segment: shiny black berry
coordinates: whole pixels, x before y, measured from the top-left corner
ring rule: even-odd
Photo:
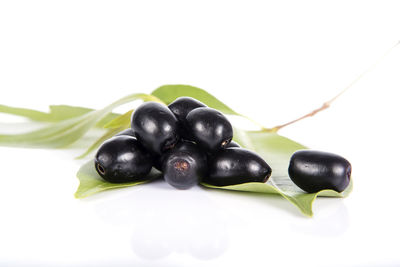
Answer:
[[[146,102],[138,107],[132,115],[131,127],[136,137],[141,144],[152,153],[160,155],[165,151],[173,147],[179,139],[178,126],[178,121],[172,112],[166,106],[156,102]]]
[[[152,166],[152,157],[134,137],[121,135],[113,137],[102,144],[95,155],[95,169],[104,180],[114,183],[120,183],[134,181],[143,180],[150,171]]]
[[[115,136],[122,136],[120,135],[129,136],[135,137],[135,135],[132,129],[130,128],[127,129],[122,131],[116,134]]]
[[[178,120],[179,122],[180,134],[183,139],[187,139],[188,140],[192,139],[191,135],[190,134],[186,129],[186,117],[189,112],[197,108],[202,107],[206,107],[206,105],[199,101],[193,98],[189,97],[180,97],[178,98],[168,105],[168,107],[174,114]]]
[[[221,186],[231,185],[252,182],[266,182],[270,176],[272,171],[270,167],[260,156],[253,152],[242,148],[229,148],[218,151],[208,162],[209,170],[209,174],[207,178],[203,179],[204,182],[212,185]]]
[[[193,137],[193,141],[194,141],[203,148],[208,151],[214,152],[220,149],[228,146],[232,139],[233,135],[233,130],[232,126],[226,117],[220,112],[216,110],[211,108],[204,107],[202,108],[197,108],[188,113],[186,120],[187,124],[187,128]]]
[[[294,153],[291,157],[288,172],[290,177],[295,184],[306,192],[313,193],[326,189],[331,189],[340,192],[344,191],[347,187],[350,181],[351,171],[352,170],[351,165],[345,158],[335,154],[313,150],[301,150]]]
[[[206,176],[207,168],[207,159],[205,154],[196,144],[189,142],[184,141],[177,144],[175,148],[170,151],[164,156],[162,158],[162,169],[164,176],[165,181],[169,183],[172,186],[178,189],[187,189],[197,184]]]

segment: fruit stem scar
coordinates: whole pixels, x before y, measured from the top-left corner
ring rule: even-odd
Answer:
[[[189,166],[188,162],[184,161],[178,161],[174,163],[174,168],[180,171],[186,171],[189,167]]]
[[[223,148],[227,145],[228,145],[231,140],[231,139],[227,140],[226,140],[221,143],[221,147]]]
[[[105,175],[105,169],[98,163],[97,162],[96,166],[99,172],[103,175]]]

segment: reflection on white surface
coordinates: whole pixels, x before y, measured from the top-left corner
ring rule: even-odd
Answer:
[[[346,206],[341,199],[329,198],[319,198],[316,206],[314,211],[316,214],[310,221],[308,220],[301,223],[297,222],[292,224],[293,230],[308,235],[312,235],[326,238],[339,236],[345,233],[349,226],[349,220],[350,222],[348,211]],[[324,208],[318,209],[319,204]]]
[[[131,248],[136,256],[148,260],[155,260],[164,258],[173,253],[187,254],[197,259],[208,260],[221,256],[229,246],[229,239],[223,211],[208,198],[201,189],[196,187],[188,190],[177,190],[160,181],[151,184],[151,192],[145,188],[127,193],[121,197],[109,199],[98,203],[95,208],[97,214],[108,223],[118,226],[125,226],[130,229],[127,233],[130,237]]]

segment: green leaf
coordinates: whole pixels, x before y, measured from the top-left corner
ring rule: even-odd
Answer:
[[[152,100],[161,102],[160,100],[153,96],[145,94],[133,94],[128,96],[124,97],[102,109],[91,111],[83,115],[55,123],[38,130],[23,134],[9,135],[0,135],[0,145],[31,147],[40,147],[59,148],[67,146],[78,140],[88,131],[109,114],[110,114],[113,109],[119,106],[130,102],[139,99],[147,101]]]
[[[39,121],[47,122],[52,121],[52,116],[48,113],[35,110],[31,109],[14,107],[4,105],[0,105],[0,112],[3,113],[15,115],[24,117],[28,118],[32,120]]]
[[[49,115],[51,116],[51,120],[54,122],[60,121],[64,120],[81,116],[90,112],[94,110],[93,109],[81,107],[65,105],[52,105],[49,107],[50,111]]]
[[[131,122],[131,118],[133,111],[134,110],[129,110],[129,111],[123,114],[116,117],[112,120],[108,122],[108,123],[104,125],[104,128],[109,129],[115,128],[119,128],[122,126],[127,128],[130,126]]]
[[[78,159],[82,159],[89,155],[89,154],[95,150],[105,141],[109,139],[118,133],[128,128],[126,127],[121,127],[117,128],[114,128],[110,129],[93,143],[86,151],[77,157],[75,158]]]
[[[81,116],[90,112],[94,111],[94,109],[87,108],[83,107],[64,105],[52,105],[48,108],[50,109],[50,114],[52,117],[52,122],[56,122],[72,118]],[[102,128],[103,127],[111,121],[118,117],[120,114],[113,113],[109,113],[98,121],[95,126],[98,127]]]
[[[202,102],[208,106],[212,108],[217,109],[222,112],[226,114],[236,115],[240,115],[215,97],[204,90],[199,88],[187,85],[165,85],[158,88],[151,93],[151,95],[155,96],[167,104],[169,104],[179,97],[184,96],[192,97]]]
[[[150,94],[161,100],[167,104],[169,104],[179,97],[184,96],[192,97],[202,102],[208,106],[212,108],[216,109],[226,114],[240,116],[250,121],[259,127],[263,131],[269,132],[273,132],[275,130],[267,128],[248,117],[235,111],[206,91],[202,89],[195,87],[187,85],[164,85],[155,90]]]
[[[243,146],[255,151],[268,162],[272,169],[272,174],[267,183],[246,183],[237,185],[225,186],[214,186],[203,183],[203,186],[211,188],[229,190],[250,192],[266,194],[279,194],[288,200],[298,208],[304,214],[311,217],[313,215],[312,208],[313,202],[318,195],[322,196],[337,197],[345,197],[352,191],[352,179],[349,186],[344,192],[340,193],[330,190],[325,190],[315,193],[307,193],[300,189],[293,183],[288,175],[288,169],[290,157],[295,151],[306,148],[306,147],[287,138],[281,136],[275,133],[270,133],[262,131],[251,132],[249,131],[242,131],[235,129],[235,140]]]
[[[45,122],[57,122],[81,116],[90,112],[94,110],[92,109],[82,107],[65,105],[53,105],[49,106],[49,112],[44,112],[31,109],[14,107],[4,105],[0,105],[0,113],[4,113],[24,117],[34,121]],[[110,113],[98,123],[97,127],[101,127],[108,122],[118,116],[118,114]]]
[[[118,133],[130,127],[131,121],[131,115],[133,111],[132,109],[124,114],[121,115],[117,117],[105,125],[104,124],[104,128],[108,128],[108,131],[91,145],[83,154],[77,157],[77,159],[80,159],[85,157],[100,146],[104,141],[112,137]]]
[[[161,173],[154,169],[153,168],[148,176],[141,181],[132,182],[124,183],[111,183],[107,182],[100,177],[94,168],[94,164],[93,159],[82,166],[77,173],[77,177],[80,183],[75,195],[76,198],[84,198],[99,192],[107,190],[112,189],[127,187],[141,184],[146,183],[161,177]]]

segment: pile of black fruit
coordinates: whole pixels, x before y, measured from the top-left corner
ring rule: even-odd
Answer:
[[[227,118],[220,112],[190,97],[179,97],[168,106],[155,102],[146,102],[139,106],[132,115],[131,128],[120,133],[103,143],[100,147],[95,157],[95,167],[100,176],[108,182],[117,183],[140,181],[146,177],[153,167],[162,172],[165,180],[174,187],[180,189],[187,189],[201,182],[218,186],[222,186],[253,182],[266,182],[271,174],[271,168],[260,156],[249,150],[242,148],[236,143],[232,141],[233,135],[233,128]],[[324,189],[333,189],[340,192],[346,188],[350,180],[351,167],[347,160],[337,155],[322,152],[306,150],[296,152],[292,157],[289,168],[289,174],[292,179],[299,187],[308,192],[314,192]]]

